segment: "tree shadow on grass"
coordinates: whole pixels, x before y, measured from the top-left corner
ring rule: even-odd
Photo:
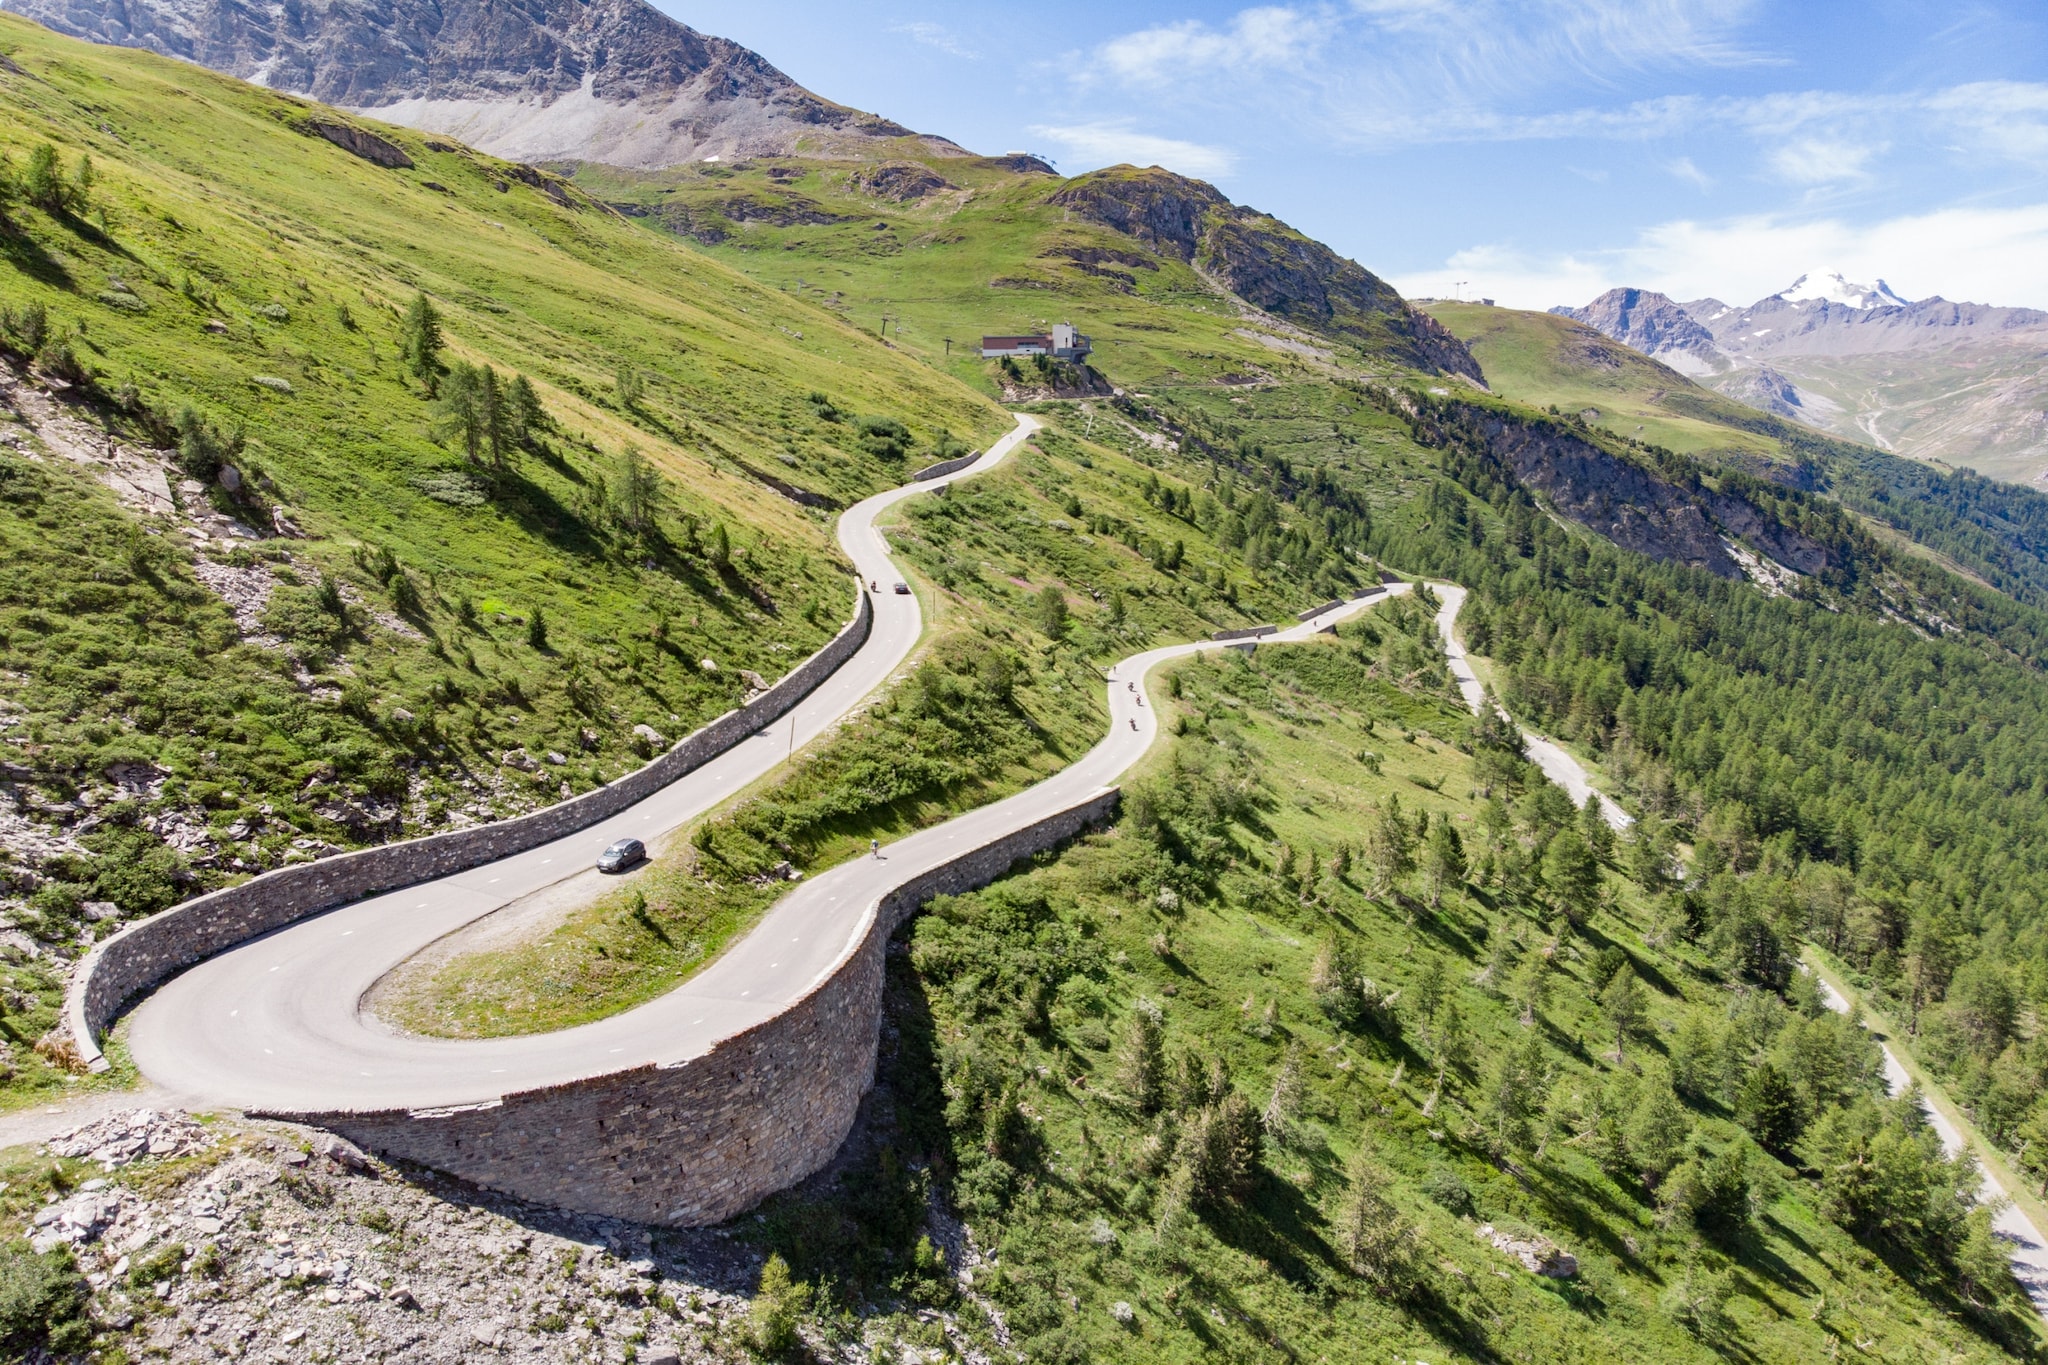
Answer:
[[[10,219],[0,214],[0,256],[21,273],[49,286],[67,291],[74,291],[77,287],[74,279],[61,263]]]

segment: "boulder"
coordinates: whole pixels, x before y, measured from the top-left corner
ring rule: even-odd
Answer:
[[[1520,1237],[1495,1229],[1491,1224],[1483,1224],[1476,1231],[1476,1236],[1489,1242],[1499,1251],[1517,1260],[1531,1273],[1554,1279],[1574,1278],[1578,1272],[1576,1258],[1546,1238],[1538,1236]]]

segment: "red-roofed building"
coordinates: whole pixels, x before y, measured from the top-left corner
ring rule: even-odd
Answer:
[[[983,336],[981,354],[984,359],[1049,355],[1059,360],[1080,361],[1092,351],[1091,339],[1081,334],[1071,323],[1055,324],[1048,334],[1013,336]]]

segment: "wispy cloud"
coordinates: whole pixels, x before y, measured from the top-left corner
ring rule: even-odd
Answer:
[[[1703,192],[1710,190],[1714,184],[1711,178],[1701,170],[1689,156],[1681,156],[1666,164],[1666,170],[1676,178],[1691,184]]]
[[[1815,186],[1867,179],[1869,161],[1885,149],[1881,144],[1873,145],[1827,137],[1805,137],[1779,146],[1769,154],[1768,163],[1778,177],[1795,185]]]
[[[1906,298],[1939,295],[1961,301],[2048,307],[2048,203],[2012,208],[1959,207],[1859,224],[1835,218],[1800,220],[1769,214],[1710,222],[1680,219],[1653,226],[1628,245],[1610,251],[1532,254],[1504,245],[1485,245],[1458,252],[1437,269],[1402,275],[1393,281],[1405,294],[1448,295],[1456,281],[1513,306],[1534,307],[1583,303],[1609,288],[1628,285],[1657,289],[1681,300],[1711,295],[1742,305],[1785,288],[1802,273],[1825,268],[1866,283],[1882,278]]]
[[[928,21],[913,21],[892,26],[891,31],[904,34],[920,44],[936,49],[949,55],[969,60],[978,60],[981,54],[967,46],[944,26]]]
[[[1305,62],[1332,32],[1332,18],[1275,5],[1244,9],[1221,29],[1193,20],[1136,31],[1104,43],[1095,54],[1094,72],[1123,84],[1157,88],[1223,70],[1292,67]]]
[[[1225,21],[1159,24],[1111,38],[1076,63],[1072,78],[1090,90],[1118,89],[1154,108],[1225,111],[1272,126],[1290,123],[1316,139],[1350,149],[1385,150],[1426,145],[1544,140],[1656,140],[1736,132],[1750,144],[1759,175],[1812,190],[1866,181],[1890,148],[1917,140],[2029,166],[2048,167],[2048,83],[1984,82],[1931,90],[1869,94],[1807,89],[1741,97],[1679,94],[1601,102],[1599,92],[1639,88],[1646,74],[1772,64],[1777,58],[1746,41],[1754,0],[1331,0],[1244,8]],[[1700,185],[1698,176],[1665,162],[1682,179]]]
[[[1259,101],[1291,106],[1365,138],[1387,135],[1406,141],[1433,125],[1474,131],[1494,121],[1503,104],[1539,91],[1592,85],[1611,88],[1628,73],[1767,61],[1737,40],[1754,0],[1350,0],[1350,4],[1264,5],[1244,9],[1219,25],[1192,20],[1148,27],[1105,41],[1074,72],[1082,83],[1118,85],[1192,103]],[[1278,85],[1260,84],[1258,76],[1285,75]],[[1229,82],[1202,79],[1223,73],[1237,77]]]
[[[1065,126],[1038,125],[1031,128],[1032,134],[1066,148],[1067,156],[1061,159],[1068,170],[1076,171],[1123,163],[1158,165],[1193,177],[1212,178],[1228,174],[1235,163],[1235,155],[1228,149],[1148,134],[1122,122],[1100,122]]]

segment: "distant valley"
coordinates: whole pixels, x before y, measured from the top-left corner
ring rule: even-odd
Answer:
[[[1751,406],[1890,451],[2015,482],[2038,483],[2048,478],[2048,312],[1951,301],[1937,297],[1908,302],[1880,280],[1871,287],[1850,282],[1839,273],[1813,271],[1777,293],[1742,308],[1709,297],[1684,303],[1649,290],[1617,287],[1582,307],[1552,308]]]

